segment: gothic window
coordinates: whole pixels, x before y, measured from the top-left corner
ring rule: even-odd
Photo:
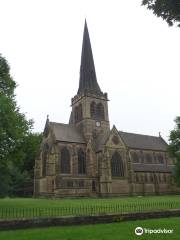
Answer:
[[[146,162],[148,163],[152,163],[152,155],[150,153],[146,153]]]
[[[79,149],[78,154],[78,173],[81,174],[86,174],[86,157],[85,152],[81,149]]]
[[[75,122],[78,122],[78,107],[76,105],[75,110]]]
[[[47,167],[48,155],[49,147],[47,143],[44,147],[42,154],[42,176],[46,176],[47,174]]]
[[[104,120],[104,108],[102,103],[98,103],[96,109],[97,118],[103,120]]]
[[[76,106],[74,112],[75,110],[75,122],[77,122],[81,120],[82,118],[82,104],[79,104],[79,106]]]
[[[61,151],[61,173],[70,173],[70,155],[69,151],[65,146]]]
[[[82,105],[81,103],[78,107],[78,120],[81,120],[82,118]]]
[[[90,109],[91,116],[93,119],[96,115],[96,103],[95,102],[91,102]]]
[[[119,176],[122,177],[124,176],[124,168],[122,159],[119,153],[117,152],[116,152],[112,155],[111,164],[111,170],[112,176],[119,177]]]
[[[139,161],[138,156],[139,155],[135,152],[132,153],[132,158],[134,163],[138,163]]]

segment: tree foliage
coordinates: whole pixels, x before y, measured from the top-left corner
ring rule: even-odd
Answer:
[[[10,69],[8,64],[5,58],[0,55],[0,196],[8,195],[17,188],[13,188],[13,184],[15,184],[15,179],[19,178],[19,183],[23,184],[23,180],[25,181],[25,176],[29,176],[26,178],[32,178],[32,165],[34,162],[35,152],[39,143],[39,134],[32,134],[31,132],[33,124],[33,120],[27,120],[24,114],[20,112],[20,110],[16,103],[15,96],[14,92],[17,85],[10,75]],[[31,173],[28,172],[30,169]],[[32,162],[30,165],[30,160]],[[28,166],[31,165],[31,168]]]
[[[141,4],[147,6],[148,9],[153,11],[154,14],[158,17],[160,17],[167,22],[169,26],[178,25],[176,26],[180,27],[180,0],[143,0]]]
[[[176,118],[175,121],[176,124],[174,130],[171,131],[170,135],[170,139],[169,151],[172,157],[174,157],[176,161],[175,170],[175,180],[178,186],[180,186],[180,116]]]

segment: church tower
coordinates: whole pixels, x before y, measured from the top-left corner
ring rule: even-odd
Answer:
[[[96,137],[100,134],[104,134],[108,132],[110,128],[109,124],[108,107],[108,103],[107,105],[108,100],[107,93],[103,93],[100,88],[97,81],[95,68],[91,46],[87,25],[86,21],[85,21],[83,38],[81,60],[80,73],[79,86],[77,94],[72,99],[72,111],[70,119],[70,124],[76,125],[83,132],[84,136],[87,141],[92,137]]]

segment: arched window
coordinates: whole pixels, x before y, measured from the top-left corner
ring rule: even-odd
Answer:
[[[90,111],[92,119],[93,118],[96,116],[96,103],[95,102],[91,102],[90,107]]]
[[[42,154],[42,176],[46,176],[47,174],[47,166],[48,156],[49,148],[48,144],[45,144],[44,147]]]
[[[61,165],[60,163],[61,167],[61,173],[70,173],[70,155],[69,151],[65,146],[61,151]]]
[[[97,118],[102,119],[100,120],[104,120],[104,108],[102,103],[98,103],[96,109]]]
[[[117,152],[116,152],[112,155],[111,164],[111,170],[112,176],[117,176],[117,177],[121,176],[120,177],[124,176],[124,168],[122,159],[119,153]]]
[[[86,174],[86,156],[85,152],[81,149],[79,149],[78,154],[78,174]]]
[[[82,105],[81,103],[78,107],[78,120],[81,120],[82,118]]]
[[[78,107],[76,105],[75,110],[75,122],[78,122]]]

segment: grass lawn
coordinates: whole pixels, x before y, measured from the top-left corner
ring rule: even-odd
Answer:
[[[14,230],[4,231],[0,231],[0,240],[51,240],[112,240],[128,240],[141,239],[146,240],[150,239],[157,240],[161,239],[165,240],[167,239],[176,240],[180,240],[180,218],[166,218],[164,219],[143,220],[135,221],[124,222],[109,224],[86,225],[82,226],[62,227],[53,227],[37,229]],[[136,236],[133,230],[138,227],[153,229],[172,229],[175,231],[171,234],[144,234],[141,236]]]
[[[110,198],[100,199],[102,198],[92,199],[60,199],[56,200],[48,199],[19,198],[8,198],[0,199],[0,218],[17,218],[39,216],[49,216],[82,215],[86,215],[100,213],[133,212],[170,209],[180,209],[180,195],[173,196],[156,196],[134,197]]]

